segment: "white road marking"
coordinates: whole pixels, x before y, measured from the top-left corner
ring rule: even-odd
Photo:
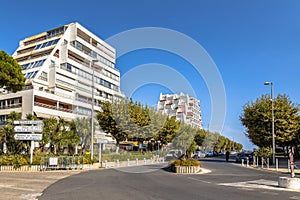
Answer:
[[[206,181],[198,179],[192,177],[188,177],[188,179],[194,180],[200,182],[206,183],[210,184],[211,182]]]
[[[261,179],[260,180],[248,181],[243,182],[227,183],[219,183],[218,185],[234,187],[245,188],[254,188],[267,189],[272,190],[287,191],[300,192],[299,190],[278,187],[278,183],[277,181],[273,181]],[[274,194],[276,195],[275,192]]]
[[[0,188],[4,188],[17,190],[30,191],[36,191],[34,189],[26,188],[16,187],[9,185],[0,185]]]
[[[36,200],[39,198],[36,198],[42,195],[42,193],[36,193],[34,194],[22,194],[20,197],[20,199],[29,200]]]
[[[251,191],[255,190],[252,188],[237,188],[241,190]]]
[[[300,196],[293,196],[288,199],[299,200],[300,200]]]

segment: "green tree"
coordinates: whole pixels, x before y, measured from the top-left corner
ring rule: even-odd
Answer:
[[[207,134],[207,131],[203,129],[198,129],[196,134],[194,140],[198,146],[202,146],[205,138]]]
[[[102,106],[102,111],[98,112],[96,116],[97,119],[100,126],[103,131],[112,135],[116,141],[116,142],[118,146],[120,142],[125,140],[127,138],[127,134],[129,133],[126,133],[120,128],[118,123],[116,122],[113,114],[112,105],[110,102],[104,102]]]
[[[221,136],[218,137],[218,141],[216,145],[217,151],[222,151],[226,150],[226,146],[227,148],[226,143],[226,137],[225,137],[221,135]]]
[[[175,119],[177,118],[175,117],[170,117],[169,119],[168,117],[163,126],[158,132],[158,134],[154,136],[154,139],[159,140],[163,143],[161,144],[166,144],[171,143],[178,133],[180,126],[181,123]]]
[[[60,117],[59,118],[56,131],[55,134],[56,136],[53,141],[55,149],[60,153],[63,153],[64,151],[64,146],[65,148],[68,144],[68,142],[65,138],[68,133],[67,128],[68,130],[68,125],[64,118]]]
[[[21,114],[13,111],[7,116],[7,124],[3,126],[0,130],[0,138],[5,144],[7,148],[7,152],[6,153],[12,154],[16,154],[21,152],[24,146],[25,145],[23,141],[13,139],[15,134],[13,121],[22,119],[21,118]]]
[[[208,130],[202,146],[206,149],[204,150],[216,150],[217,147],[216,146],[218,142],[218,137],[219,139],[220,135],[219,133],[214,133],[209,131]]]
[[[53,142],[57,136],[56,135],[56,134],[58,123],[56,118],[50,117],[52,118],[47,118],[43,119],[43,133],[42,131],[43,136],[41,141],[39,141],[40,149],[41,147],[42,152],[45,152],[45,146],[46,144],[50,144],[50,150],[53,154],[54,152],[54,146]]]
[[[272,111],[271,106],[272,102],[268,95],[263,95],[259,98],[257,98],[255,102],[248,102],[243,108],[243,112],[240,118],[243,125],[247,128],[246,133],[247,137],[256,145],[260,147],[272,147],[272,117],[271,113]],[[275,140],[277,145],[285,146],[292,143],[296,136],[299,131],[299,106],[291,101],[287,95],[278,95],[274,100],[275,135]]]
[[[23,89],[25,85],[25,78],[22,73],[22,66],[19,65],[14,59],[14,58],[9,55],[4,51],[0,51],[0,88],[3,88],[9,91],[15,92],[19,91]]]
[[[163,138],[166,131],[166,127],[171,126],[174,120],[168,121],[166,116],[157,113],[155,109],[143,106],[139,103],[134,103],[130,100],[124,99],[125,100],[118,101],[112,102],[114,103],[105,102],[102,107],[102,111],[97,114],[97,119],[99,124],[101,128],[104,132],[109,133],[115,138],[118,144],[123,141],[128,140],[140,141],[149,140],[153,138],[160,140],[164,143],[166,143],[172,138]]]
[[[192,150],[193,152],[196,148],[196,143],[194,140],[194,138],[197,133],[197,129],[196,129],[189,125],[185,124],[181,124],[177,133],[176,134],[175,138],[172,141],[172,146],[173,148],[182,150],[183,154],[187,155],[189,157],[191,156]]]
[[[76,119],[72,121],[70,125],[70,129],[77,134],[79,138],[79,142],[81,147],[81,151],[87,150],[86,149],[86,147],[91,144],[91,124],[89,119],[87,118],[76,118]]]

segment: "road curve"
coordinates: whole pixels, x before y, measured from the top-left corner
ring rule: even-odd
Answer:
[[[267,200],[300,199],[300,193],[296,191],[289,191],[276,187],[276,181],[281,174],[268,172],[246,168],[232,163],[227,163],[220,160],[207,159],[202,162],[203,167],[211,169],[211,173],[205,174],[199,174],[181,175],[169,172],[168,170],[164,169],[162,165],[151,165],[140,167],[132,167],[116,169],[94,170],[80,173],[66,178],[59,181],[47,188],[39,199],[44,200],[54,199],[57,200],[63,199],[82,200],[99,199],[118,200],[180,200],[184,199],[217,200],[222,199],[227,200],[238,200],[242,199],[249,200],[255,200],[262,199]]]

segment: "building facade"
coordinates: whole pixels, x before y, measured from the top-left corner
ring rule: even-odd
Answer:
[[[160,113],[165,114],[171,117],[176,117],[177,120],[179,120],[196,128],[202,129],[202,120],[200,108],[200,104],[199,106],[200,101],[195,98],[183,93],[177,94],[164,94],[160,93],[160,98],[157,105],[157,109]]]
[[[61,117],[68,121],[79,117],[91,117],[92,113],[92,107],[95,112],[101,110],[101,104],[105,101],[109,101],[123,96],[120,90],[120,72],[115,68],[116,56],[116,50],[80,24],[75,22],[32,36],[20,41],[19,46],[13,55],[14,59],[22,66],[23,73],[26,79],[26,85],[25,89],[16,93],[7,93],[0,95],[0,121],[5,121],[7,115],[13,111],[22,113],[22,119],[28,114],[33,114],[40,118]],[[91,104],[94,99],[94,105]]]

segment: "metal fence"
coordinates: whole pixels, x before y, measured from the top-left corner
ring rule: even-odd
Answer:
[[[42,157],[40,163],[40,168],[42,171],[47,170],[64,170],[79,169],[83,169],[83,167],[84,161],[83,156],[61,156],[57,157]]]

